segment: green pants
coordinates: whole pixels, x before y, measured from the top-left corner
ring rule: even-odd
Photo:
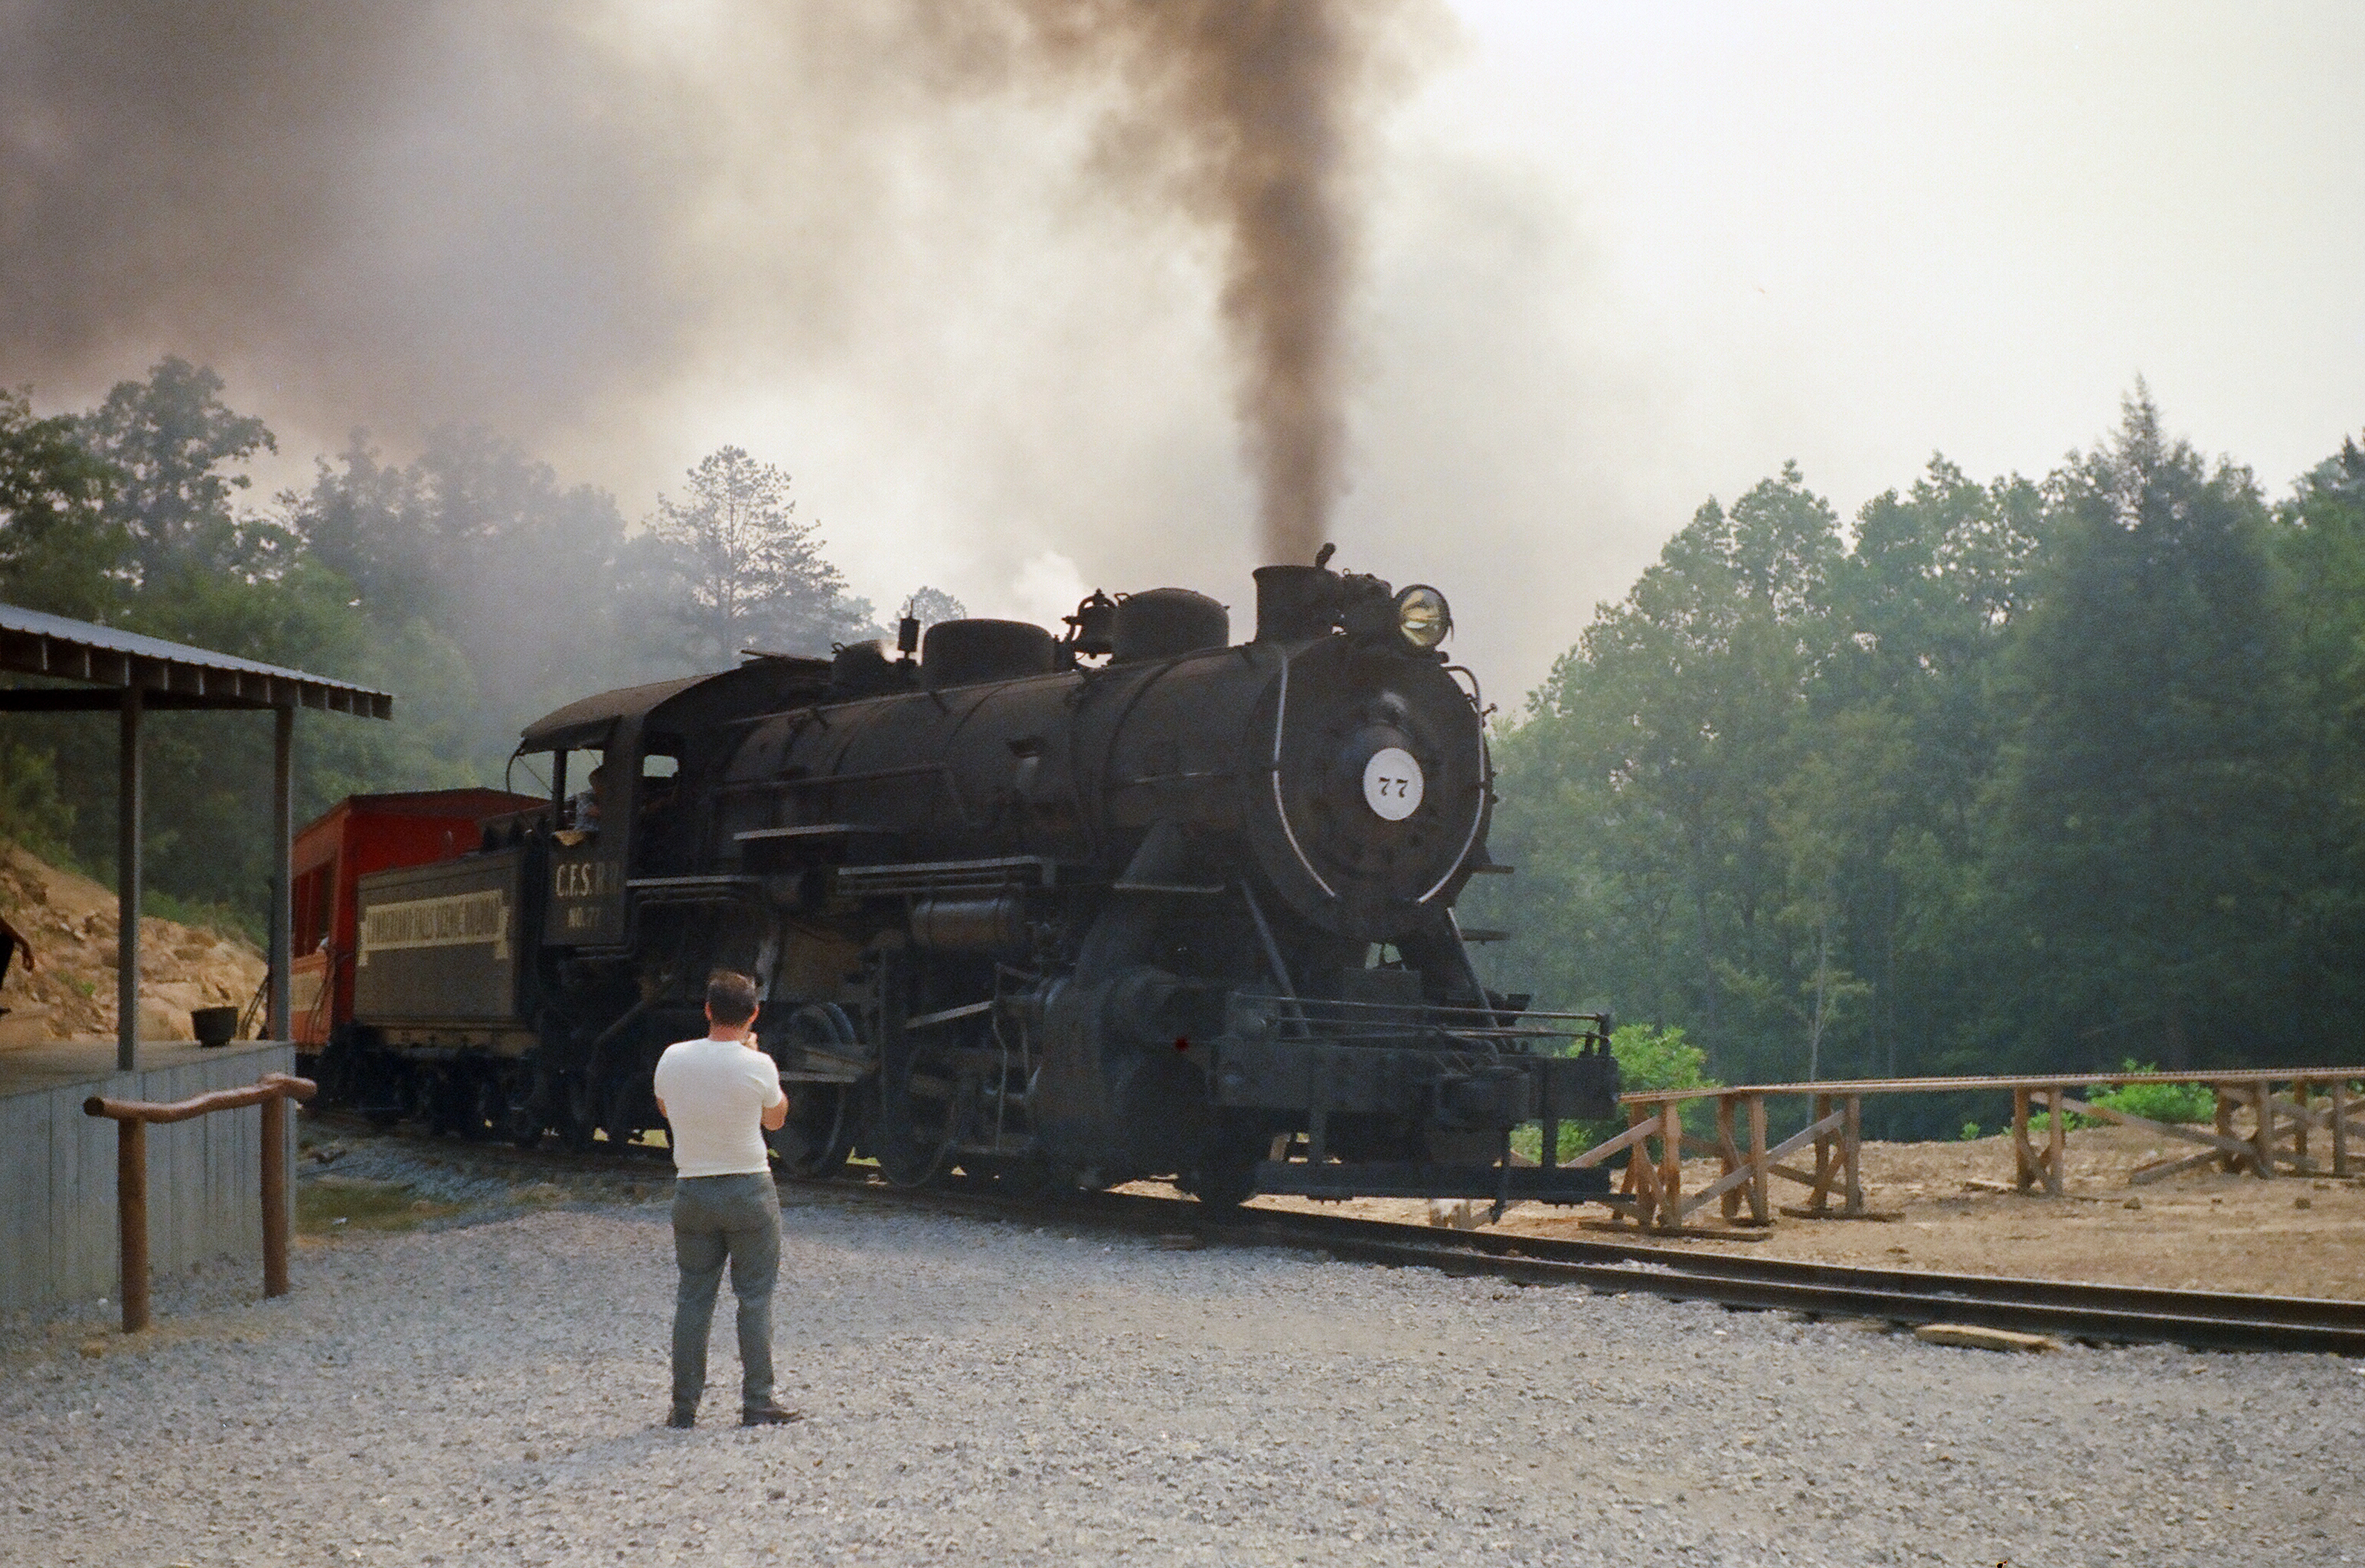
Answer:
[[[676,1408],[695,1409],[705,1389],[708,1340],[722,1273],[727,1261],[737,1305],[736,1329],[743,1376],[743,1409],[769,1405],[774,1394],[770,1306],[781,1247],[778,1193],[768,1172],[677,1179],[672,1215],[679,1278],[672,1335],[672,1400]]]

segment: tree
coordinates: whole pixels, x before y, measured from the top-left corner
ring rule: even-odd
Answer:
[[[962,601],[947,591],[924,585],[915,589],[904,603],[903,615],[917,621],[923,628],[947,621],[965,618],[970,613]]]
[[[117,470],[82,445],[72,416],[34,417],[28,387],[14,392],[0,389],[0,601],[78,619],[103,620],[121,599],[128,535],[107,509],[117,480]]]
[[[143,584],[183,564],[216,570],[229,566],[240,546],[230,501],[252,483],[246,475],[224,471],[261,451],[277,452],[275,440],[259,417],[236,415],[220,399],[225,384],[214,371],[170,355],[153,366],[146,381],[121,380],[79,424],[84,445],[116,469],[118,478],[106,510],[130,541],[134,572]]]
[[[357,605],[375,628],[377,645],[429,650],[429,668],[441,671],[420,716],[460,743],[460,755],[496,777],[523,722],[561,703],[594,691],[678,672],[682,664],[643,630],[664,618],[663,592],[643,554],[627,548],[622,517],[609,494],[588,486],[568,486],[516,443],[481,427],[448,425],[431,432],[417,459],[399,468],[383,461],[364,431],[354,431],[335,465],[320,462],[311,488],[279,498],[292,528],[319,560],[355,585]]]
[[[775,466],[756,462],[744,449],[724,445],[687,473],[688,492],[680,502],[661,497],[649,532],[666,546],[682,590],[671,618],[688,634],[689,656],[710,668],[727,666],[750,645],[775,651],[825,651],[835,637],[850,634],[869,621],[869,607],[848,599],[843,576],[822,556],[813,524],[795,519],[788,474]]]
[[[2046,486],[2051,559],[2010,667],[2003,696],[2023,716],[2006,749],[1999,836],[1986,857],[2008,934],[2023,950],[2016,1007],[2021,1036],[2046,1064],[2102,1066],[2153,1036],[2171,1067],[2225,1056],[2232,1040],[2296,1042],[2305,1031],[2287,984],[2293,895],[2311,851],[2286,595],[2271,557],[2268,514],[2250,473],[2227,462],[2209,467],[2187,442],[2165,435],[2157,409],[2138,385],[2114,437],[2068,464]]]
[[[1534,880],[1499,895],[1506,914],[1551,956],[1506,956],[1522,980],[1552,991],[1559,1001],[1599,996],[1614,976],[1620,1010],[1685,1026],[1728,1075],[1797,1070],[1788,1012],[1746,1005],[1729,1017],[1723,1002],[1793,992],[1795,951],[1779,916],[1795,902],[1786,883],[1790,853],[1777,827],[1775,807],[1808,731],[1810,691],[1833,655],[1830,591],[1843,553],[1834,515],[1791,465],[1723,509],[1711,499],[1667,545],[1621,604],[1607,607],[1529,704],[1528,721],[1502,746],[1504,807],[1495,840]]]

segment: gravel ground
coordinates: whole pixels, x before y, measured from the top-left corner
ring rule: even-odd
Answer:
[[[719,1316],[708,1424],[688,1434],[662,1428],[672,1270],[662,1185],[604,1179],[502,1194],[379,1150],[368,1169],[476,1205],[466,1217],[405,1233],[345,1232],[299,1249],[294,1296],[264,1304],[243,1277],[158,1282],[158,1328],[128,1342],[97,1313],[0,1327],[0,1562],[13,1564],[815,1562],[2038,1564],[2365,1562],[2365,1507],[2351,1485],[2351,1448],[2365,1421],[2365,1368],[2326,1357],[2211,1357],[2150,1348],[2012,1357],[1934,1347],[1865,1327],[1354,1265],[1281,1251],[1162,1251],[1151,1240],[901,1210],[889,1201],[790,1190],[778,1328],[785,1398],[812,1413],[799,1427],[738,1430],[727,1302]]]

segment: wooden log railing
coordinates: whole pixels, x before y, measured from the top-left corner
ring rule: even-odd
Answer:
[[[1805,1203],[1778,1211],[1800,1218],[1879,1218],[1866,1205],[1861,1174],[1862,1103],[1873,1094],[2003,1091],[2012,1093],[2016,1189],[2065,1193],[2068,1118],[2074,1114],[2198,1145],[2195,1153],[2139,1167],[2129,1179],[2139,1184],[2205,1164],[2268,1179],[2281,1173],[2365,1178],[2365,1148],[2352,1154],[2352,1140],[2365,1138],[2365,1109],[2353,1087],[2365,1080],[2365,1067],[2258,1070],[1838,1081],[1639,1092],[1620,1096],[1630,1124],[1623,1133],[1563,1164],[1590,1166],[1622,1152],[1627,1156],[1620,1190],[1607,1202],[1621,1219],[1662,1232],[1681,1231],[1687,1217],[1714,1201],[1728,1223],[1765,1226],[1775,1215],[1768,1179],[1778,1177],[1809,1189]],[[2215,1102],[2213,1129],[2159,1122],[2078,1097],[2073,1091],[2141,1083],[2196,1084],[2212,1090]],[[1769,1148],[1766,1102],[1776,1096],[1805,1097],[1811,1103],[1807,1126]],[[1722,1173],[1692,1194],[1683,1192],[1683,1159],[1687,1154],[1719,1159]],[[1684,1105],[1714,1100],[1717,1137],[1698,1138],[1683,1128]],[[1782,1162],[1810,1145],[1815,1154],[1811,1171]],[[2323,1133],[2325,1159],[2312,1152],[2311,1135]]]
[[[83,1105],[87,1116],[110,1118],[118,1124],[118,1182],[123,1329],[127,1334],[146,1328],[151,1319],[146,1143],[147,1126],[186,1121],[212,1113],[258,1105],[262,1108],[261,1186],[265,1296],[288,1294],[289,1210],[286,1136],[289,1100],[310,1100],[318,1087],[309,1080],[271,1071],[252,1086],[214,1092],[172,1103],[118,1101],[93,1095]]]

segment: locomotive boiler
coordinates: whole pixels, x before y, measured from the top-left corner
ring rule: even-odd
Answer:
[[[550,805],[487,822],[477,852],[361,880],[353,1016],[331,1036],[331,1081],[379,1116],[424,1114],[465,1132],[625,1141],[657,1125],[649,1071],[664,1044],[702,1031],[698,1001],[712,967],[745,969],[764,989],[757,1040],[779,1062],[793,1104],[774,1148],[789,1171],[816,1178],[869,1157],[892,1183],[919,1184],[956,1170],[1020,1187],[1100,1186],[1160,1176],[1219,1204],[1261,1192],[1584,1201],[1607,1190],[1603,1172],[1555,1166],[1558,1124],[1614,1115],[1617,1081],[1606,1015],[1541,1014],[1482,985],[1452,912],[1466,881],[1485,872],[1492,778],[1477,689],[1439,648],[1452,624],[1442,595],[1312,566],[1260,569],[1254,636],[1235,644],[1223,605],[1179,588],[1083,601],[1061,638],[1025,622],[958,620],[818,659],[755,655],[734,671],[587,698],[527,727],[519,753],[548,769]],[[1541,1131],[1541,1163],[1514,1158],[1514,1129]]]

